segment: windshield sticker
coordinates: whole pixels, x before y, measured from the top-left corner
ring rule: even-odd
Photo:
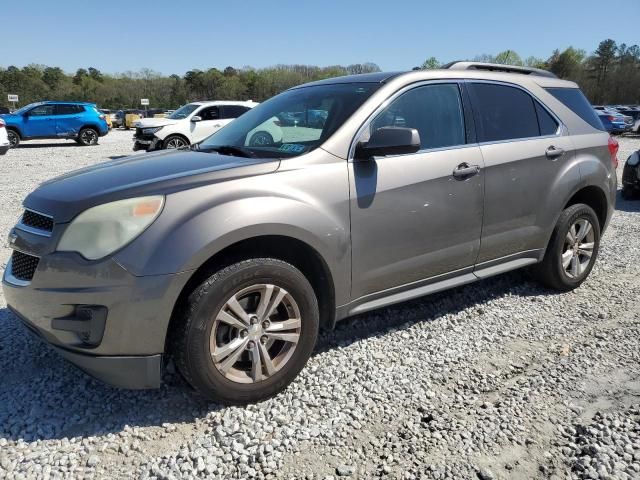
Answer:
[[[289,153],[301,153],[305,151],[306,150],[306,146],[305,145],[295,144],[282,144],[279,148],[280,151],[283,151]]]

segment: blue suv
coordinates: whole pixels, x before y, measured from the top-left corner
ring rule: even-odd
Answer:
[[[10,114],[0,115],[6,123],[7,132],[11,147],[16,147],[22,140],[43,139],[72,139],[81,145],[87,146],[96,144],[99,137],[107,134],[109,130],[104,114],[98,111],[95,104],[80,102],[64,102],[46,101],[30,104]]]

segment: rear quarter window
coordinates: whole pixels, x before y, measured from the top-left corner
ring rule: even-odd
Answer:
[[[599,130],[605,130],[605,129],[597,114],[595,113],[594,108],[589,102],[581,90],[577,88],[546,88],[547,91],[591,126]]]

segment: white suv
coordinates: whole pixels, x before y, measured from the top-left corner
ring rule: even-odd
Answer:
[[[9,143],[5,122],[0,117],[0,155],[6,154],[10,146],[10,141]]]
[[[144,150],[149,151],[163,149],[185,147],[203,140],[233,120],[258,104],[252,101],[210,101],[206,102],[194,102],[183,106],[165,118],[153,118],[143,119],[135,123],[136,131],[134,135],[134,150]]]

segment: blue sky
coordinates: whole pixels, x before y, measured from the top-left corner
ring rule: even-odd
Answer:
[[[283,63],[326,65],[375,62],[384,70],[407,70],[432,55],[444,62],[512,48],[525,58],[531,55],[547,58],[554,49],[571,45],[592,52],[601,40],[608,38],[629,44],[640,43],[640,0],[628,0],[615,7],[601,0],[538,0],[534,2],[511,0],[390,0],[384,1],[228,0],[224,1],[186,0],[102,0],[26,0],[1,3],[0,66],[38,63],[61,67],[70,73],[80,67],[94,66],[105,72],[114,73],[146,67],[167,74],[182,74],[191,68],[265,66]]]

